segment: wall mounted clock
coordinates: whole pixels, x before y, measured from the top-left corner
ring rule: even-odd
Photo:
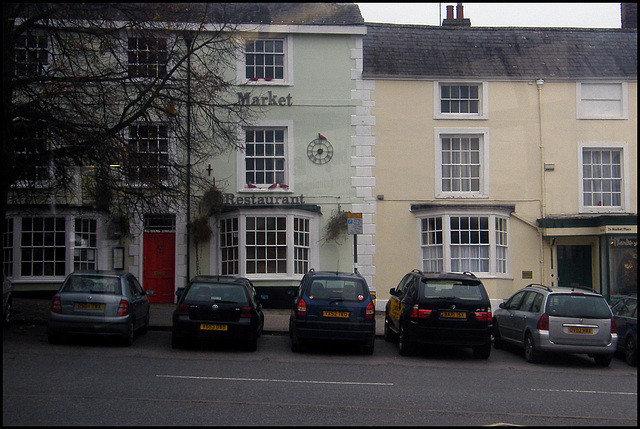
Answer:
[[[317,138],[310,142],[307,149],[307,154],[310,160],[314,163],[320,165],[328,163],[332,159],[333,153],[333,148],[330,142],[323,136],[320,133]]]

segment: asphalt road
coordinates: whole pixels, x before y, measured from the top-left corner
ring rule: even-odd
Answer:
[[[212,346],[204,344],[192,350],[173,350],[170,346],[170,331],[153,331],[136,337],[133,347],[122,347],[117,341],[80,339],[50,346],[46,340],[46,327],[15,324],[3,329],[3,425],[385,425],[624,425],[637,426],[637,368],[627,366],[621,358],[615,358],[609,368],[599,368],[586,356],[550,356],[537,365],[527,364],[519,350],[493,350],[489,360],[476,360],[468,348],[424,349],[416,356],[400,357],[395,344],[378,339],[373,356],[362,355],[356,348],[335,347],[325,344],[308,348],[304,353],[292,353],[286,335],[265,335],[259,341],[257,352],[247,352],[230,344]]]

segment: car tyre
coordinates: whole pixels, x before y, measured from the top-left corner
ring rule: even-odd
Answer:
[[[475,358],[478,359],[488,359],[491,353],[491,343],[490,341],[484,345],[476,347],[473,347],[473,353]]]
[[[535,363],[538,361],[539,355],[534,343],[533,336],[529,333],[527,333],[525,338],[524,347],[525,345],[524,352],[526,361],[530,363]]]
[[[140,328],[140,332],[141,334],[145,334],[148,332],[150,323],[150,316],[149,312],[148,312],[145,318],[145,322],[143,326]]]
[[[172,333],[171,344],[172,348],[177,349],[181,349],[186,347],[186,343],[184,339],[179,338],[175,333]]]
[[[250,352],[255,352],[257,349],[257,338],[255,337],[250,339],[249,339],[246,344],[246,350]]]
[[[291,351],[295,353],[300,353],[302,350],[302,344],[296,333],[293,330],[291,333]]]
[[[397,340],[397,335],[391,330],[390,326],[390,322],[387,314],[386,316],[385,314],[384,329],[384,340],[388,342],[391,342]]]
[[[593,357],[596,365],[600,367],[605,367],[609,366],[612,360],[613,356],[613,354],[608,354],[604,355],[600,354],[601,355],[594,355]]]
[[[57,344],[61,343],[61,341],[62,337],[58,334],[56,334],[52,332],[48,332],[47,334],[48,342],[51,344]]]
[[[12,298],[8,298],[7,306],[4,312],[3,317],[3,325],[9,325],[11,317]]]
[[[400,355],[404,356],[408,356],[412,354],[414,346],[407,338],[405,331],[405,326],[404,322],[400,322],[400,333],[398,339],[398,346]]]
[[[499,349],[505,348],[504,347],[504,343],[501,337],[501,336],[498,324],[495,320],[494,322],[493,332],[494,342],[494,348]]]
[[[123,338],[123,342],[124,346],[129,347],[133,344],[134,335],[135,331],[134,326],[134,321],[133,319],[129,319],[127,330],[127,332]]]
[[[365,343],[362,347],[363,353],[368,355],[372,355],[374,351],[375,343],[375,335],[372,335],[371,339]]]
[[[628,365],[633,366],[637,366],[637,347],[635,339],[631,336],[629,336],[626,341],[625,348],[625,359]]]

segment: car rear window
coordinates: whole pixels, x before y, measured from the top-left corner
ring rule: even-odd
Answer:
[[[456,298],[473,300],[482,299],[482,284],[478,282],[461,281],[451,280],[434,280],[424,279],[421,289],[421,296],[424,298]]]
[[[306,294],[311,300],[333,300],[338,299],[346,301],[364,301],[368,296],[368,290],[364,282],[359,280],[345,279],[337,279],[333,278],[329,279],[314,278],[307,289]]]
[[[605,319],[611,317],[611,313],[608,305],[602,297],[593,295],[573,294],[551,294],[547,301],[546,312],[549,316],[564,317],[593,318],[591,319]]]
[[[122,293],[120,279],[116,277],[90,276],[73,276],[69,277],[60,292],[83,293],[113,295],[121,295]]]
[[[248,302],[247,297],[245,292],[245,288],[241,285],[221,284],[210,283],[193,283],[186,293],[185,299],[193,301],[217,301],[237,303],[242,302]]]

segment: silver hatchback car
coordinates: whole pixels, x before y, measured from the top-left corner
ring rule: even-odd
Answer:
[[[134,333],[139,330],[144,333],[148,330],[150,305],[145,292],[136,278],[130,273],[107,271],[79,271],[69,274],[52,300],[47,332],[50,343],[57,343],[62,336],[69,334],[94,334],[121,337],[125,345],[129,346],[133,343]]]
[[[547,286],[531,284],[517,292],[495,310],[493,316],[494,347],[499,348],[506,342],[514,344],[524,348],[526,361],[535,362],[542,352],[553,352],[585,354],[593,357],[597,366],[609,366],[616,348],[618,339],[615,321],[609,306],[601,295],[591,290],[557,287],[551,288]]]

